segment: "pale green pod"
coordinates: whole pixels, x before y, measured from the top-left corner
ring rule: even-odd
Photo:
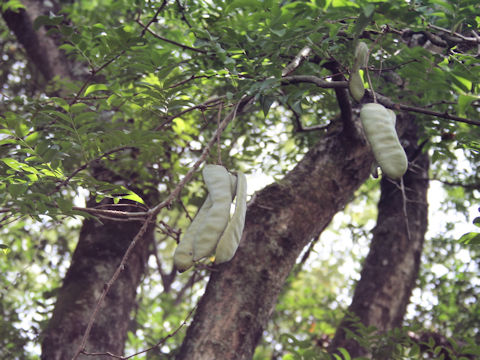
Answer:
[[[364,96],[365,90],[363,82],[359,72],[355,71],[350,75],[349,84],[349,89],[352,96],[357,102],[360,102]]]
[[[220,264],[231,260],[233,257],[239,245],[243,231],[247,206],[246,202],[247,192],[247,185],[246,176],[239,171],[237,177],[236,200],[236,204],[234,213],[218,243],[215,255],[215,263]]]
[[[395,128],[396,122],[396,115],[394,111],[390,109],[386,108],[386,109],[389,114],[389,118]]]
[[[231,173],[229,173],[231,189],[232,197],[232,201],[235,196],[236,196],[237,178],[236,176]]]
[[[219,239],[226,227],[230,216],[230,210],[232,199],[232,187],[230,175],[224,167],[219,165],[206,165],[202,172],[210,197],[212,201],[212,205],[205,215],[205,219],[195,235],[193,246],[193,261],[197,261],[205,257],[212,255],[217,245]]]
[[[360,116],[367,139],[371,145],[374,156],[383,173],[393,179],[399,179],[406,173],[408,166],[408,162],[406,154],[399,141],[392,118],[392,114],[388,112],[386,108],[379,104],[373,103],[368,103],[363,106],[360,112]]]
[[[199,230],[202,228],[207,216],[208,212],[213,204],[209,194],[206,199],[194,218],[177,246],[175,250],[174,257],[174,263],[177,269],[181,272],[188,270],[194,263],[193,258],[193,248],[194,240]]]
[[[354,68],[353,66],[354,71],[358,71],[359,69],[367,67],[368,63],[368,54],[369,50],[367,45],[363,42],[359,42],[355,50],[354,57],[355,57],[354,62]]]

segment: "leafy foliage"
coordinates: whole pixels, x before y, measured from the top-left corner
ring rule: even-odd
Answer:
[[[335,60],[344,76],[352,66],[354,45],[360,38],[367,42],[371,52],[369,67],[374,90],[396,102],[478,121],[480,72],[476,43],[462,38],[474,38],[479,26],[478,5],[476,0],[437,1],[433,0],[412,1],[320,0],[315,1],[231,0],[157,2],[121,0],[81,1],[62,3],[61,13],[39,16],[33,24],[55,38],[74,67],[71,78],[44,79],[4,24],[0,23],[0,46],[3,54],[0,69],[0,202],[2,239],[0,243],[1,313],[0,354],[12,358],[34,358],[28,351],[35,345],[52,309],[55,292],[67,268],[78,231],[78,220],[87,215],[82,201],[86,193],[97,199],[131,200],[152,207],[167,195],[189,170],[216,129],[218,114],[225,115],[244,94],[254,97],[254,105],[227,127],[209,160],[220,158],[225,166],[250,173],[258,171],[279,179],[314,144],[323,131],[300,131],[311,126],[338,127],[338,104],[334,91],[306,83],[283,83],[282,71],[306,45],[312,49],[312,55],[295,69],[294,75],[307,75],[330,81],[333,75],[325,64]],[[162,213],[163,227],[152,256],[149,272],[139,292],[139,308],[134,314],[128,345],[132,351],[151,346],[174,330],[185,318],[202,292],[206,272],[198,269],[192,277],[175,277],[172,283],[165,282],[175,242],[165,229],[183,229],[189,223],[184,209],[193,216],[205,193],[195,177],[168,211]],[[321,266],[308,266],[288,282],[267,337],[270,343],[258,348],[257,359],[270,352],[269,344],[286,359],[330,358],[311,347],[312,342],[333,334],[346,302],[336,300],[352,279],[340,276],[335,264],[322,261]],[[457,243],[445,230],[427,249],[420,287],[434,297],[438,304],[428,309],[417,303],[416,321],[427,321],[427,328],[478,340],[479,311],[472,299],[479,295],[474,286],[478,278],[478,260],[467,266],[454,256],[460,251]],[[421,113],[416,117],[433,162],[431,177],[446,183],[447,195],[443,209],[464,214],[479,201],[479,127]],[[370,329],[361,329],[360,335],[369,347],[388,348],[399,358],[417,355],[419,345],[409,338],[406,329],[377,337]],[[357,238],[363,237],[373,217],[371,191],[378,184],[374,181],[365,184],[364,214],[354,213],[361,221],[341,235]],[[149,353],[151,359],[176,351],[182,335],[168,339],[164,346]],[[413,42],[427,31],[446,41],[445,46],[430,47]],[[460,239],[467,244],[471,259],[478,259],[478,233],[471,232]],[[448,276],[437,279],[432,266],[436,262],[448,268]],[[20,11],[22,6],[17,0],[2,3],[2,11]],[[434,354],[441,352],[428,343]]]

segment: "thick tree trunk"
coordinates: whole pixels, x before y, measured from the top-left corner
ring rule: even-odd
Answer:
[[[30,60],[42,75],[47,82],[51,80],[56,76],[63,78],[72,78],[68,61],[63,52],[59,50],[57,45],[51,37],[46,36],[46,30],[42,27],[36,32],[33,27],[33,23],[38,16],[43,15],[48,15],[52,10],[54,13],[54,3],[50,1],[21,0],[26,8],[18,10],[18,12],[8,11],[3,12],[2,15],[9,28],[15,35],[24,48]]]
[[[409,238],[406,229],[406,224],[403,207],[404,201],[399,185],[385,178],[381,179],[381,196],[378,206],[378,217],[369,253],[365,261],[361,274],[361,278],[355,288],[353,299],[348,312],[357,317],[360,322],[366,326],[373,326],[382,332],[401,326],[418,273],[425,232],[427,228],[427,198],[429,161],[427,153],[422,153],[417,144],[416,127],[412,121],[402,139],[407,145],[406,149],[410,162],[409,170],[404,177],[404,182],[408,220]],[[367,354],[367,349],[363,349],[355,340],[346,338],[346,329],[355,332],[355,323],[348,314],[339,327],[331,345],[332,352],[341,347],[346,348],[352,357],[361,356]],[[377,353],[375,359],[390,359],[389,354]]]
[[[256,195],[248,208],[245,228],[240,246],[232,261],[221,265],[213,271],[205,293],[199,304],[197,311],[177,357],[178,360],[251,359],[256,345],[273,310],[278,296],[291,269],[305,245],[328,225],[334,215],[348,203],[356,190],[368,177],[373,158],[369,148],[364,142],[346,136],[342,133],[333,133],[324,135],[317,144],[282,181],[267,187]]]
[[[72,258],[72,262],[58,295],[53,315],[45,332],[42,344],[42,360],[70,360],[78,348],[90,317],[104,286],[110,279],[125,253],[127,248],[141,226],[141,222],[136,223],[102,220],[103,224],[97,220],[91,219],[84,221],[78,244]],[[106,297],[86,345],[86,352],[109,352],[122,355],[131,313],[136,300],[136,289],[141,280],[148,255],[148,247],[153,239],[153,231],[149,230],[135,248],[126,266]],[[81,355],[78,359],[105,359],[105,356],[88,356]],[[133,207],[130,211],[135,211]]]

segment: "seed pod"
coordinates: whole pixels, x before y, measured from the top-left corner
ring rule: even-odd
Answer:
[[[224,167],[219,165],[206,165],[202,172],[212,203],[206,214],[202,224],[198,229],[193,242],[193,261],[197,261],[212,254],[216,247],[219,239],[226,227],[230,217],[230,210],[232,199],[232,187],[230,175]]]
[[[350,76],[349,83],[349,87],[350,93],[354,99],[358,102],[360,102],[364,96],[365,90],[363,82],[359,72],[355,70]]]
[[[236,194],[237,180],[237,176],[236,176],[229,172],[230,182],[231,187],[232,199],[232,201]]]
[[[406,154],[399,141],[395,128],[395,117],[393,112],[389,112],[386,108],[379,104],[373,103],[368,103],[363,106],[360,112],[360,116],[367,139],[371,145],[374,156],[383,173],[393,179],[400,179],[408,169],[408,162]]]
[[[177,269],[181,272],[188,270],[194,264],[193,257],[193,248],[194,240],[199,231],[203,226],[206,219],[209,211],[213,204],[213,203],[209,194],[195,217],[187,229],[181,240],[175,250],[174,257],[174,263]]]
[[[246,203],[247,189],[246,176],[239,171],[237,177],[236,201],[235,211],[232,217],[220,239],[217,246],[215,256],[215,263],[220,264],[231,260],[233,257],[237,249],[240,242],[245,222],[245,218],[247,206]]]
[[[367,67],[368,63],[368,54],[369,50],[367,45],[363,42],[359,42],[355,50],[354,56],[355,58],[353,67],[354,71],[358,71],[359,69]]]

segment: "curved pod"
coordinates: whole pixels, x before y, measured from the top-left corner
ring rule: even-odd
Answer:
[[[371,145],[374,156],[383,173],[393,179],[400,179],[408,169],[408,162],[406,154],[399,141],[395,128],[395,120],[394,113],[389,111],[380,104],[372,103],[364,105],[360,112],[360,116],[367,139]]]
[[[193,256],[194,240],[196,236],[203,226],[206,219],[209,211],[213,204],[213,203],[209,194],[195,217],[187,229],[182,239],[179,243],[175,250],[174,257],[174,263],[179,272],[183,272],[189,269],[194,263]]]
[[[232,217],[218,243],[215,255],[215,263],[218,264],[230,261],[233,257],[237,249],[241,239],[245,222],[245,218],[247,207],[246,201],[247,193],[247,183],[245,174],[238,172],[237,178],[236,197],[236,202],[235,211]]]
[[[349,89],[350,93],[354,99],[358,102],[360,102],[364,96],[365,90],[363,82],[361,77],[359,71],[355,71],[350,75],[349,84]]]
[[[212,255],[217,245],[219,239],[226,227],[230,217],[230,209],[233,195],[232,192],[232,182],[229,172],[223,166],[217,165],[206,165],[202,172],[212,203],[212,205],[205,214],[205,218],[202,225],[197,230],[193,244],[193,261],[197,261],[205,257]]]
[[[369,50],[367,44],[363,42],[359,42],[355,50],[354,57],[354,62],[355,60],[354,66],[354,70],[357,71],[361,68],[363,68],[367,67],[368,63],[368,56]]]

